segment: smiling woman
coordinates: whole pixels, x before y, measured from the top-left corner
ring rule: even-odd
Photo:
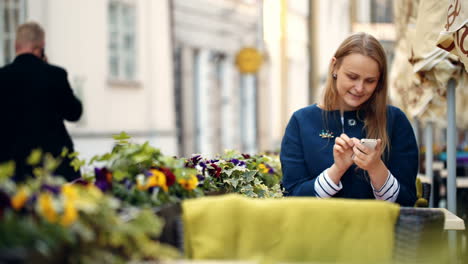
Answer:
[[[387,70],[386,55],[380,43],[371,35],[364,33],[358,33],[350,36],[343,41],[331,60],[325,91],[321,102],[296,111],[291,118],[285,132],[282,143],[280,156],[283,170],[283,184],[286,191],[285,195],[304,196],[315,196],[321,198],[336,197],[385,200],[408,206],[412,206],[416,200],[415,182],[418,165],[418,149],[411,125],[401,110],[387,104]],[[374,149],[368,148],[359,141],[364,138],[376,139],[377,143]]]
[[[343,59],[342,65],[336,71],[333,75],[336,81],[336,85],[338,94],[339,95],[337,103],[340,109],[347,111],[355,110],[357,109],[372,96],[377,86],[380,74],[379,73],[379,68],[377,62],[369,57],[359,54],[351,54]],[[337,64],[335,56],[332,60],[333,64]]]

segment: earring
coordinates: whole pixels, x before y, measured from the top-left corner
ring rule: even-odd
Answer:
[[[337,74],[335,73],[332,74],[333,79],[337,80],[335,79],[337,79]]]

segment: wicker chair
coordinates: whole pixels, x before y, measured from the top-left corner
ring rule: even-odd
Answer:
[[[447,263],[447,239],[444,230],[444,213],[438,210],[421,208],[401,207],[400,214],[395,227],[395,238],[394,257],[395,263]]]

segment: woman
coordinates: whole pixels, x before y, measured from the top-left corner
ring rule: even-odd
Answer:
[[[285,195],[300,196],[314,196],[322,198],[335,197],[384,200],[398,203],[405,206],[413,206],[416,199],[415,181],[418,169],[418,148],[411,125],[402,111],[395,107],[387,105],[387,65],[385,53],[379,42],[369,34],[357,32],[343,41],[331,61],[323,98],[321,102],[296,111],[291,118],[286,129],[282,142],[280,157],[283,171],[283,185],[285,189]],[[378,139],[375,150],[360,143],[362,138]]]

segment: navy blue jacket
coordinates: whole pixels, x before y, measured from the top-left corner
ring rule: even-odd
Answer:
[[[324,111],[315,104],[296,111],[291,118],[288,124],[282,141],[280,157],[283,171],[283,178],[282,183],[285,189],[285,196],[315,196],[314,183],[320,174],[334,163],[333,148],[335,137],[345,132],[349,137],[366,138],[364,128],[363,115],[357,111],[344,111],[344,125],[342,125],[340,111]],[[390,152],[383,157],[384,163],[400,184],[400,190],[396,202],[404,206],[413,206],[416,200],[416,192],[415,181],[418,170],[418,149],[413,130],[404,113],[399,109],[393,106],[387,106],[387,130],[390,141]],[[369,178],[363,170],[353,164],[345,173],[341,179],[344,188],[333,196],[335,197],[362,199],[375,199]],[[323,138],[318,135],[323,132],[333,133],[333,138]]]

